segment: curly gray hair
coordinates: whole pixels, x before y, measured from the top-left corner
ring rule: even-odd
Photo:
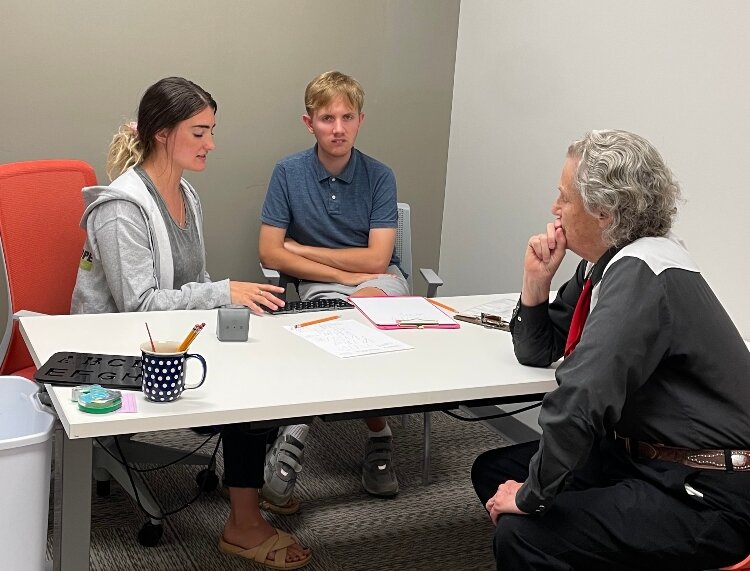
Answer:
[[[587,133],[584,138],[571,144],[568,150],[568,158],[580,159],[574,179],[575,185],[580,193],[586,210],[593,215],[609,214],[613,220],[603,233],[604,242],[613,246],[623,246],[641,237],[667,235],[677,211],[677,204],[680,198],[680,187],[658,152],[647,140],[630,132],[617,130],[599,130]]]

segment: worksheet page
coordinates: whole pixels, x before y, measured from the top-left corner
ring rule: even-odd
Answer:
[[[378,330],[353,320],[345,320],[337,319],[303,327],[286,326],[285,328],[296,335],[305,339],[320,348],[340,358],[347,358],[373,354],[412,349],[413,347],[395,339]]]

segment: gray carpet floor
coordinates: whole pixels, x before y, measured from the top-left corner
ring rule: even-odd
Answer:
[[[500,436],[478,423],[459,422],[439,413],[433,413],[433,480],[427,487],[421,483],[422,415],[410,415],[405,428],[395,419],[390,419],[394,434],[395,464],[402,492],[395,498],[386,500],[369,497],[360,487],[360,465],[366,431],[362,421],[314,422],[308,440],[304,467],[295,492],[303,504],[299,513],[292,516],[266,515],[272,524],[294,534],[314,551],[314,559],[305,569],[315,571],[490,570],[494,568],[491,548],[493,528],[472,490],[469,473],[473,460],[481,451],[504,444]],[[110,497],[92,499],[91,569],[97,571],[128,571],[161,570],[187,571],[264,569],[237,557],[219,553],[216,544],[229,511],[228,502],[218,491],[202,495],[193,505],[169,518],[164,525],[164,535],[156,548],[140,547],[135,537],[145,519],[129,496],[114,482]],[[194,495],[196,467],[176,466],[148,474],[147,483],[167,510],[179,505]],[[167,431],[140,438],[189,449],[204,440],[190,431]]]

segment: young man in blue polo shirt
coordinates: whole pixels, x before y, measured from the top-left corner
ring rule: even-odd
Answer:
[[[408,295],[409,291],[394,250],[397,224],[396,178],[390,168],[353,147],[363,120],[364,91],[356,80],[335,70],[321,74],[309,83],[305,92],[306,114],[301,118],[308,130],[317,139],[314,147],[282,159],[274,169],[262,211],[259,245],[260,260],[264,265],[299,279],[298,289],[301,299],[360,296]],[[297,508],[291,495],[302,458],[307,425],[295,425],[284,429],[270,450],[267,460],[264,497],[286,513]],[[391,432],[385,418],[365,418],[369,431],[361,482],[368,493],[378,496],[392,496],[398,493],[398,483],[393,469]]]

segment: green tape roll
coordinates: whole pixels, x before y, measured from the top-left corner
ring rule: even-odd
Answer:
[[[106,404],[97,403],[83,404],[79,402],[78,406],[79,410],[87,413],[98,414],[108,413],[119,409],[122,405],[122,399],[118,398],[113,401]]]

